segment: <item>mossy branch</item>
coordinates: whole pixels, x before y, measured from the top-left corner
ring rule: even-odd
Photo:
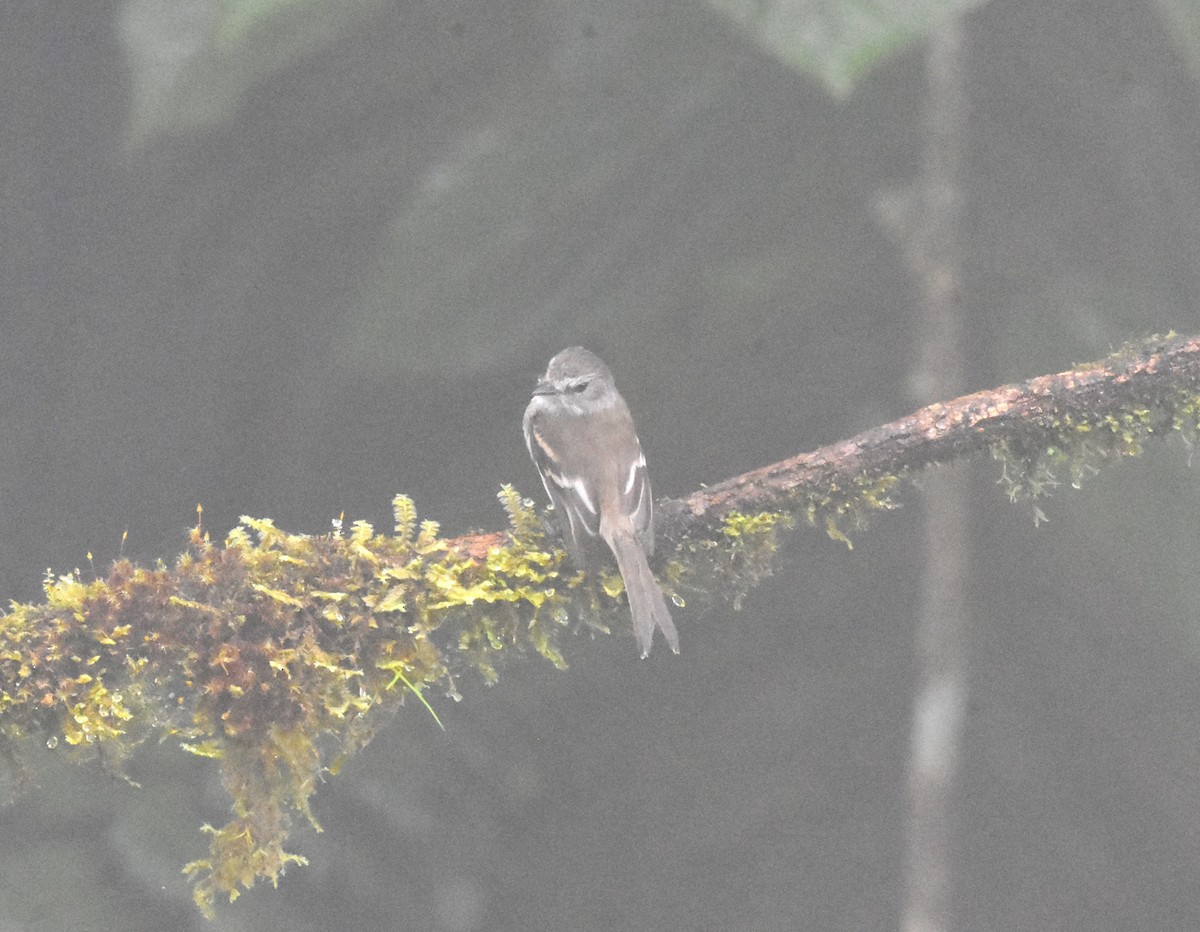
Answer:
[[[86,581],[77,573],[46,577],[42,603],[13,605],[0,619],[0,755],[23,783],[18,748],[29,739],[116,767],[147,737],[170,738],[185,751],[216,760],[232,800],[232,819],[212,833],[208,857],[187,865],[199,907],[210,916],[217,896],[229,897],[304,860],[283,848],[297,816],[315,826],[309,804],[318,782],[364,745],[406,697],[443,693],[457,699],[456,677],[473,670],[491,683],[503,654],[537,655],[565,668],[561,644],[572,621],[603,632],[612,618],[624,627],[619,575],[602,571],[596,585],[570,567],[531,503],[506,486],[499,495],[510,524],[507,531],[443,540],[434,521],[420,522],[411,499],[396,497],[394,534],[381,534],[362,521],[321,536],[285,533],[268,520],[246,518],[217,545],[197,524],[188,551],[168,566],[140,567],[120,559],[105,578]],[[1190,443],[1197,430],[1200,393],[1200,339],[1168,337],[1126,349],[1099,363],[938,404],[840,443],[707,487],[681,500],[660,502],[660,577],[682,605],[682,596],[734,601],[771,569],[779,530],[802,518],[844,541],[875,510],[890,508],[897,485],[924,467],[987,449],[1002,460],[1011,496],[1038,495],[1064,472],[1074,484],[1108,457],[1136,454],[1148,439],[1178,432]]]
[[[1061,475],[1075,488],[1106,459],[1139,454],[1148,440],[1179,435],[1190,448],[1196,438],[1200,411],[1200,338],[1170,334],[1127,346],[1101,361],[923,407],[907,416],[844,440],[706,487],[681,500],[661,503],[658,513],[671,516],[663,524],[692,534],[697,526],[711,527],[732,513],[754,513],[776,508],[824,526],[831,536],[842,540],[873,511],[892,507],[888,495],[900,481],[930,466],[986,451],[1003,464],[1002,480],[1011,499],[1036,499],[1056,486]]]

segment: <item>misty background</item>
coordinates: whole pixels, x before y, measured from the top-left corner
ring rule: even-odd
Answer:
[[[926,139],[928,35],[956,21],[965,121],[960,130],[960,394],[1070,367],[1151,332],[1200,331],[1200,14],[1188,0],[1125,3],[613,0],[98,0],[78,4],[12,3],[0,16],[0,431],[0,599],[38,600],[45,570],[102,569],[120,552],[146,563],[180,554],[198,502],[216,539],[246,513],[319,534],[340,514],[390,527],[392,495],[404,491],[450,535],[504,525],[494,493],[506,481],[543,502],[519,429],[531,386],[553,352],[580,342],[606,358],[635,414],[658,496],[670,496],[844,437],[936,400],[916,387],[921,292],[880,206],[919,177]],[[568,672],[531,658],[509,660],[496,687],[461,681],[462,703],[431,694],[446,732],[413,703],[315,796],[322,834],[298,825],[288,847],[311,861],[202,920],[179,868],[208,852],[201,823],[223,824],[229,804],[214,767],[168,743],[143,747],[128,767],[140,790],[27,741],[32,788],[0,811],[0,930],[99,929],[765,930],[899,929],[911,913],[908,770],[920,663],[915,645],[926,560],[922,513],[949,474],[966,486],[965,701],[944,845],[952,929],[1146,930],[1200,928],[1200,585],[1196,571],[1200,477],[1177,439],[1039,503],[1050,521],[1035,528],[1032,506],[1005,500],[996,463],[979,461],[928,474],[847,548],[806,526],[789,537],[771,579],[734,608],[676,611],[684,650],[638,661],[631,636],[567,639]]]

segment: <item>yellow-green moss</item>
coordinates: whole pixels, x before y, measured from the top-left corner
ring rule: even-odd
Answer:
[[[800,497],[804,516],[811,526],[822,528],[831,539],[841,542],[849,548],[853,547],[850,534],[863,528],[874,512],[896,509],[898,505],[892,496],[901,480],[901,476],[887,473],[859,474],[846,488],[833,482],[821,490],[806,490]]]
[[[480,561],[455,551],[439,538],[436,522],[418,522],[411,500],[401,496],[394,501],[395,535],[380,535],[365,521],[319,536],[285,533],[267,519],[247,517],[217,545],[197,526],[188,551],[171,567],[142,568],[119,560],[107,578],[84,582],[78,574],[48,575],[42,605],[15,605],[0,620],[0,742],[7,755],[20,739],[39,732],[52,745],[89,758],[104,748],[105,762],[119,761],[151,733],[172,738],[187,752],[218,760],[232,801],[232,821],[211,831],[209,857],[188,864],[199,907],[209,915],[217,896],[233,897],[260,878],[275,880],[289,864],[303,862],[283,848],[295,816],[312,823],[309,800],[322,775],[367,743],[386,713],[413,695],[432,712],[438,691],[457,698],[454,677],[472,667],[494,680],[498,654],[506,649],[533,652],[565,667],[558,637],[566,617],[557,588],[561,553],[545,550],[534,508],[507,488],[502,494],[513,532]],[[439,638],[439,630],[453,622],[457,637]]]
[[[1018,436],[991,444],[991,455],[1001,463],[1001,483],[1012,501],[1037,499],[1048,494],[1064,480],[1078,490],[1086,478],[1096,473],[1104,462],[1112,459],[1141,455],[1148,440],[1178,434],[1190,448],[1200,431],[1200,395],[1180,390],[1133,399],[1119,410],[1093,414],[1083,408],[1072,409]],[[1035,504],[1035,520],[1044,517]]]
[[[660,578],[669,592],[673,586],[689,591],[701,607],[727,598],[738,610],[748,590],[771,573],[781,531],[792,528],[795,521],[789,513],[778,511],[765,511],[754,514],[731,512],[724,515],[713,532],[685,538],[677,557],[667,560]],[[674,601],[681,606],[684,599],[676,592],[671,592]]]

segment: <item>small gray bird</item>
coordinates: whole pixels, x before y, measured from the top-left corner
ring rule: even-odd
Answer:
[[[650,653],[655,626],[661,630],[673,652],[679,653],[679,638],[661,590],[648,565],[647,556],[653,553],[654,541],[651,488],[645,460],[627,404],[615,386],[611,371],[597,356],[582,347],[570,347],[554,356],[535,388],[523,420],[524,436],[531,456],[559,518],[564,537],[575,563],[583,566],[585,541],[600,537],[613,552],[628,596],[636,636],[643,659]]]

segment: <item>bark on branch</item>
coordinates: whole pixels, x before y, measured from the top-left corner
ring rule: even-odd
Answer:
[[[1200,336],[1168,336],[1125,348],[1098,362],[933,404],[842,441],[762,467],[702,489],[681,500],[661,502],[669,536],[692,530],[730,513],[788,508],[798,497],[836,500],[836,493],[875,477],[909,475],[930,465],[949,462],[987,449],[1004,459],[1013,494],[1036,493],[1045,477],[1038,472],[1059,464],[1083,468],[1097,457],[1138,453],[1144,439],[1178,430],[1188,439],[1195,433],[1200,385]]]

